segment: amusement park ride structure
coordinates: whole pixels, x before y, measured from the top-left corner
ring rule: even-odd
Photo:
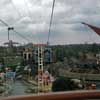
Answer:
[[[43,88],[44,84],[44,77],[43,79],[44,74],[43,65],[44,67],[43,63],[44,65],[44,47],[49,45],[49,40],[51,31],[52,21],[54,8],[55,2],[55,0],[53,0],[52,9],[50,20],[49,28],[48,35],[47,43],[45,44],[32,44],[36,46],[37,46],[38,50],[38,89]],[[12,46],[14,45],[12,44],[19,44],[16,42],[12,42],[12,40],[10,40],[10,34],[9,34],[11,30],[19,35],[23,38],[29,41],[28,39],[24,37],[16,31],[15,32],[14,27],[11,27],[6,23],[2,20],[0,20],[0,22],[4,24],[6,27],[7,25],[8,31],[8,42],[4,43],[4,44],[9,46],[7,47]]]
[[[52,76],[49,72],[44,70],[44,50],[47,45],[48,44],[35,44],[33,45],[37,46],[38,50],[37,54],[38,56],[38,64],[37,62],[38,66],[38,92],[49,92],[51,89],[52,83],[54,80]]]
[[[41,88],[43,88],[43,57],[44,59],[43,55],[43,51],[44,51],[42,46],[38,46],[38,90]]]
[[[38,91],[40,88],[40,91],[45,91],[45,87],[50,86],[52,85],[50,85],[51,83],[52,80],[53,82],[52,77],[51,79],[49,75],[45,75],[44,72],[43,68],[44,64],[43,66],[44,62],[44,47],[49,45],[49,41],[51,30],[52,23],[54,8],[55,4],[55,0],[53,0],[52,10],[50,20],[49,30],[48,35],[48,39],[46,44],[36,44],[38,48]],[[48,77],[49,77],[49,78],[48,79]],[[46,78],[46,79],[45,80],[45,78]],[[48,90],[47,89],[47,91],[48,91]]]
[[[90,28],[100,36],[100,28],[96,26],[91,25],[84,22],[81,23],[85,25],[86,25]]]
[[[29,96],[24,97],[26,96],[20,97],[16,97],[1,99],[2,100],[34,100],[32,99],[37,100],[43,100],[41,99],[46,100],[66,100],[66,99],[70,100],[79,99],[96,98],[100,98],[100,91],[95,90],[95,91],[93,90],[91,91],[84,91],[70,92],[66,93],[68,92],[54,93],[42,95],[44,94],[41,95]],[[42,88],[43,90],[45,86],[49,84],[45,84],[44,73],[45,73],[44,71],[44,67],[43,69],[44,65],[44,47],[49,45],[49,40],[51,28],[52,22],[53,13],[55,0],[53,0],[53,3],[51,16],[49,30],[47,44],[35,44],[33,45],[37,46],[38,50],[37,54],[38,52],[38,90],[41,90],[38,92],[42,91]],[[83,22],[82,24],[87,25],[89,27],[99,35],[100,35],[100,28],[97,27]],[[50,78],[46,77],[47,78],[48,78],[46,81],[46,83],[49,82]],[[9,34],[8,36],[8,41],[9,39]]]

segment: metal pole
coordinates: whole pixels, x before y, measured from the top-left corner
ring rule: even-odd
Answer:
[[[43,47],[42,46],[38,46],[38,93],[40,89],[41,90],[43,91]]]
[[[10,41],[9,36],[9,27],[8,30],[8,41]]]
[[[15,30],[14,29],[13,27],[8,27],[8,41],[10,41],[10,35],[9,31],[11,30]]]

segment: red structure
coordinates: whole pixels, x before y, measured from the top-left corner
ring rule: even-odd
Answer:
[[[47,44],[33,44],[33,46],[47,46]]]
[[[100,35],[100,28],[86,23],[82,22],[82,24],[87,25],[89,27],[95,32],[99,35]]]

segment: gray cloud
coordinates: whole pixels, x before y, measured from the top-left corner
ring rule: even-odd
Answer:
[[[87,41],[90,42],[100,42],[99,36],[92,31],[92,30],[81,24],[81,22],[86,22],[95,25],[99,27],[100,25],[99,21],[100,17],[100,0],[84,0],[84,2],[81,1],[83,0],[56,0],[55,4],[53,20],[53,24],[51,28],[50,42],[53,44],[60,44],[79,43],[83,43]],[[10,25],[15,27],[16,30],[26,37],[30,39],[30,41],[35,42],[41,42],[45,43],[47,42],[48,32],[49,27],[51,10],[52,4],[52,0],[25,0],[26,1],[27,5],[25,4],[24,0],[16,0],[12,0],[13,5],[11,4],[11,0],[0,0],[0,18]],[[7,41],[7,27],[5,27],[1,22],[0,24],[0,33],[1,35],[0,40],[0,44],[4,43],[3,42],[3,41]],[[11,38],[22,43],[26,41],[23,40],[17,36],[12,35]],[[92,39],[90,39],[89,35],[92,35],[90,36],[94,38]]]

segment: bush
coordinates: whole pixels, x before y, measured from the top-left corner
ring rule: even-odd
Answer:
[[[59,77],[61,78],[58,78],[53,82],[52,89],[53,92],[60,91],[65,91],[72,90],[72,85],[71,87],[72,81],[71,80],[64,77]]]

